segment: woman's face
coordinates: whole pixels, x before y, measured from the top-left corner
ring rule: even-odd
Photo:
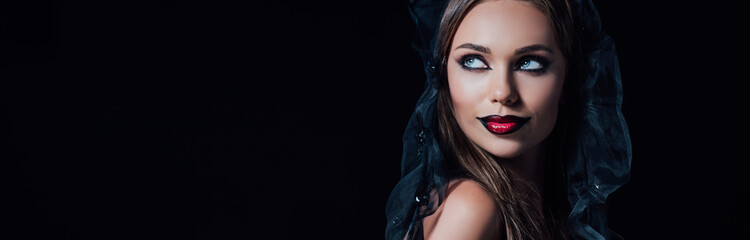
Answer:
[[[561,51],[555,40],[554,32],[546,15],[529,3],[520,1],[491,1],[478,4],[470,11],[460,24],[452,42],[447,64],[447,76],[456,120],[462,130],[470,140],[495,156],[502,158],[514,158],[536,147],[551,133],[556,121],[559,102],[566,70],[566,63]]]

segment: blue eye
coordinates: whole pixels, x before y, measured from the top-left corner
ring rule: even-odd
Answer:
[[[459,62],[461,64],[462,68],[469,70],[478,70],[489,69],[489,68],[485,62],[479,56],[475,55],[471,55],[467,56],[463,56]]]
[[[542,64],[537,61],[533,60],[526,60],[521,64],[519,68],[523,70],[537,70],[543,68]]]
[[[542,73],[546,71],[549,61],[544,58],[537,56],[527,56],[518,61],[518,63],[515,68],[517,70],[530,72],[535,73]]]

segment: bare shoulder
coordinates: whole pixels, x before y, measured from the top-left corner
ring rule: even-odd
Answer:
[[[495,239],[499,237],[499,230],[500,218],[497,207],[492,197],[477,183],[471,180],[454,180],[449,184],[447,193],[444,201],[434,214],[427,217],[423,220],[424,234],[425,239],[437,240],[440,239]]]

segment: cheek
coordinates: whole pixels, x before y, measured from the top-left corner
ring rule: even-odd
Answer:
[[[448,83],[455,114],[459,122],[464,118],[472,117],[475,112],[477,107],[481,102],[484,96],[482,93],[485,89],[480,79],[475,76],[464,74],[460,71],[452,71],[449,67],[448,76]]]
[[[529,108],[538,110],[550,108],[556,108],[561,92],[562,84],[558,84],[557,79],[546,79],[542,81],[528,81],[528,83],[518,87],[520,94],[524,102]]]
[[[551,128],[555,123],[557,116],[560,98],[562,91],[563,81],[564,77],[553,74],[535,79],[526,79],[529,81],[519,81],[518,89],[519,94],[527,108],[537,117],[539,124],[545,126],[545,128]]]

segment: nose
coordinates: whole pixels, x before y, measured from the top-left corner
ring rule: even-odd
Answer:
[[[489,97],[492,103],[499,103],[503,105],[509,106],[515,104],[518,100],[519,97],[513,80],[512,71],[498,71],[498,74],[496,76],[492,76],[489,86]]]

